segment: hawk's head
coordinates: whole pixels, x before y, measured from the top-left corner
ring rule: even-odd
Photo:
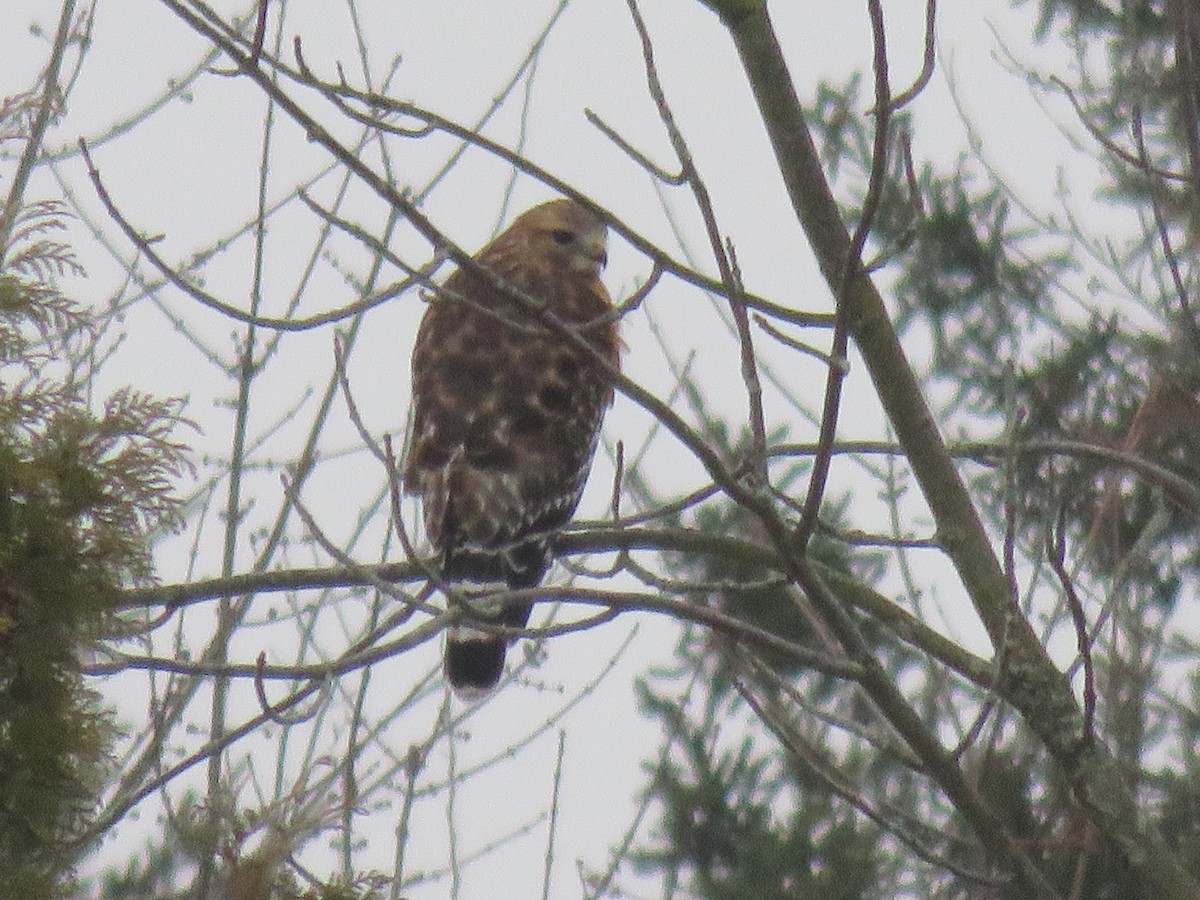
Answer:
[[[531,209],[516,219],[510,231],[522,234],[531,257],[558,271],[597,275],[607,261],[607,226],[597,215],[573,200],[561,199],[545,203]]]

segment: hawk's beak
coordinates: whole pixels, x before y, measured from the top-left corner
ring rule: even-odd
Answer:
[[[603,268],[607,262],[607,229],[601,229],[590,233],[584,237],[580,248],[585,257],[590,260],[599,268]]]

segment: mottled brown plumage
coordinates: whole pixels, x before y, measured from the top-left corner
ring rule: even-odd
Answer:
[[[547,327],[540,313],[487,278],[463,268],[452,274],[429,305],[419,329],[412,359],[414,423],[404,471],[405,490],[420,496],[427,536],[443,559],[443,576],[451,582],[502,583],[513,589],[537,586],[550,564],[548,544],[551,533],[569,520],[579,501],[597,442],[603,415],[613,396],[611,381],[592,353]],[[604,319],[613,307],[598,274],[606,259],[606,226],[596,215],[571,200],[555,200],[529,210],[474,258],[480,265],[572,327],[611,365],[618,365],[620,345],[615,322]],[[467,693],[489,690],[502,674],[506,641],[478,630],[456,629],[447,635],[445,670],[452,687]],[[526,625],[529,603],[508,603],[494,621],[517,628]]]

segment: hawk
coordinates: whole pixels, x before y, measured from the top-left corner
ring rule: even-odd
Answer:
[[[451,275],[433,298],[420,323],[412,358],[413,422],[403,475],[405,491],[420,498],[426,534],[442,560],[442,577],[455,586],[487,584],[494,588],[525,589],[539,585],[551,563],[549,544],[554,532],[570,519],[581,497],[598,440],[603,415],[613,398],[613,384],[600,359],[617,368],[621,346],[611,300],[598,275],[607,260],[607,227],[599,216],[575,201],[560,198],[527,210],[473,259],[494,278],[462,267]],[[459,695],[478,696],[495,686],[503,673],[507,639],[471,626],[456,626],[447,632],[444,657],[446,679]],[[526,626],[532,608],[529,602],[506,602],[497,615],[479,616],[482,621],[518,628]],[[573,329],[591,350],[548,328],[539,306]]]

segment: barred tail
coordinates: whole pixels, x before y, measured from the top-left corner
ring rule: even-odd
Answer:
[[[493,689],[502,676],[509,639],[463,624],[447,629],[443,666],[446,678],[454,692],[465,699],[477,699]],[[462,551],[452,554],[445,566],[444,577],[451,581],[504,585],[514,590],[531,588],[540,583],[550,565],[548,538],[543,535],[536,539],[493,553]],[[480,614],[480,618],[494,624],[521,629],[527,624],[532,608],[530,602],[509,602],[493,617]]]

